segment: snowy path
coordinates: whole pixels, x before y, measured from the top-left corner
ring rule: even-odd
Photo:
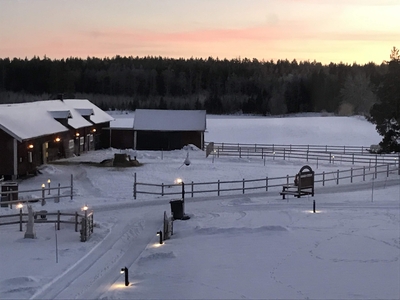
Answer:
[[[104,240],[99,243],[95,248],[63,274],[45,286],[32,297],[32,299],[96,299],[108,289],[110,285],[121,277],[120,273],[120,269],[126,265],[130,266],[137,258],[151,240],[155,238],[155,234],[161,226],[162,218],[162,210],[143,208],[140,214],[135,208],[135,218],[129,218],[129,210],[120,210],[122,211],[111,210],[96,213],[96,218],[101,219],[114,219],[115,225],[111,228],[109,233]]]

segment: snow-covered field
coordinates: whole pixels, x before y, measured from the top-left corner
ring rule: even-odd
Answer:
[[[294,161],[267,160],[265,167],[259,159],[205,158],[205,152],[198,150],[190,150],[191,166],[182,166],[187,150],[165,152],[139,151],[136,155],[143,166],[135,168],[99,167],[78,162],[98,162],[111,157],[120,150],[107,149],[68,159],[68,163],[47,165],[42,168],[42,174],[19,183],[19,190],[38,188],[50,178],[52,184],[69,185],[70,174],[74,175],[74,199],[62,198],[59,204],[49,199],[44,207],[39,202],[33,204],[34,210],[71,212],[79,211],[85,203],[94,211],[95,226],[94,233],[86,243],[80,242],[79,235],[71,224],[61,224],[61,230],[56,232],[54,224],[35,224],[36,239],[24,239],[25,224],[21,233],[18,224],[0,226],[0,299],[276,299],[400,299],[400,178],[396,173],[360,184],[345,184],[337,186],[317,187],[315,197],[291,198],[287,201],[282,199],[278,192],[200,197],[186,199],[185,210],[191,219],[174,221],[174,235],[161,246],[158,242],[157,231],[161,229],[164,211],[170,212],[170,201],[174,197],[156,197],[149,195],[139,195],[135,201],[132,196],[133,173],[143,182],[172,183],[179,177],[187,181],[233,180],[272,177],[276,174],[294,174],[306,162]],[[232,116],[207,116],[206,141],[221,142],[368,146],[379,142],[380,138],[371,124],[361,118],[307,116],[279,118]],[[130,286],[124,287],[124,275],[119,274],[122,267],[128,267]],[[1,207],[0,215],[16,213],[20,210]],[[330,164],[319,164],[318,171],[331,170]],[[311,213],[313,200],[317,202],[317,213]]]

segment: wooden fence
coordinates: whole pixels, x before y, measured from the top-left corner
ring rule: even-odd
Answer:
[[[57,224],[57,230],[60,230],[60,223],[73,224],[75,225],[75,232],[78,232],[78,226],[81,222],[81,219],[85,216],[77,212],[73,213],[61,213],[59,209],[57,212],[50,213],[44,210],[40,211],[34,212],[34,223],[53,223]],[[19,212],[20,213],[5,215],[0,215],[0,226],[4,225],[19,224],[20,231],[22,231],[22,224],[27,223],[28,221],[28,213],[23,213],[22,207]],[[72,221],[71,217],[74,217]]]
[[[9,205],[11,209],[13,204],[28,202],[36,202],[41,201],[43,207],[46,203],[46,200],[54,199],[54,202],[59,202],[61,197],[67,197],[73,200],[73,176],[71,173],[70,180],[70,186],[61,186],[59,182],[56,187],[51,187],[50,182],[43,184],[40,189],[24,190],[18,190],[18,188],[14,190],[5,191],[1,190],[1,206],[7,206]],[[40,195],[36,198],[30,198],[32,193],[36,193]],[[23,195],[29,193],[29,195],[24,197]],[[56,191],[56,193],[52,193],[51,191]],[[67,191],[67,193],[63,193],[62,191]]]
[[[363,165],[369,165],[369,166],[387,163],[400,164],[400,153],[392,154],[374,154],[369,152],[366,147],[358,146],[328,146],[306,145],[284,145],[248,144],[240,144],[214,143],[213,149],[210,153],[213,159],[221,157],[256,158],[276,160],[275,159],[289,160],[293,159],[307,161],[305,162],[314,161],[317,163],[322,162],[333,164],[343,163]]]
[[[177,195],[194,197],[195,195],[211,193],[219,196],[233,192],[245,194],[251,191],[263,191],[267,192],[274,189],[281,189],[283,184],[288,184],[294,181],[294,176],[268,177],[256,179],[246,179],[230,181],[224,181],[220,180],[211,182],[188,182],[176,184],[159,184],[138,182],[136,174],[134,174],[133,195],[135,200],[138,194],[147,194],[159,196],[166,196]],[[338,185],[341,183],[353,183],[357,178],[360,181],[366,181],[368,177],[376,179],[380,173],[388,177],[392,174],[400,175],[400,169],[397,163],[393,164],[389,164],[375,165],[370,167],[365,166],[329,172],[315,173],[314,181],[315,185],[320,184],[322,187],[329,183]]]

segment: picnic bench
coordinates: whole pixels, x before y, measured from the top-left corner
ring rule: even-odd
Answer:
[[[305,195],[309,195],[314,196],[314,172],[309,165],[304,165],[296,175],[294,184],[286,184],[282,186],[282,190],[281,194],[284,200],[286,195],[292,195],[298,198]]]

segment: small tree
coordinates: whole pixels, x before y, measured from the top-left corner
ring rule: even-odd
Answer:
[[[383,152],[400,152],[400,61],[399,50],[393,46],[390,57],[390,61],[386,63],[388,67],[388,71],[383,77],[381,84],[378,89],[377,94],[379,102],[373,105],[370,112],[370,116],[369,120],[376,125],[376,128],[379,134],[384,137],[380,143]]]

